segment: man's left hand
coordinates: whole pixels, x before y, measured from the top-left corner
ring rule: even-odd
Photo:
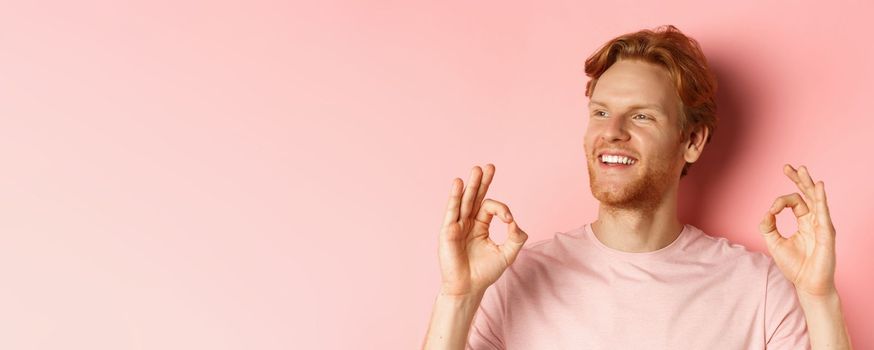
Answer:
[[[836,293],[834,281],[836,255],[835,250],[835,230],[830,217],[823,181],[814,182],[803,165],[797,170],[787,163],[783,169],[786,176],[796,184],[803,196],[797,192],[777,198],[763,219],[759,226],[769,251],[776,264],[786,278],[794,283],[797,292],[813,296],[826,296]],[[787,207],[791,208],[796,218],[798,231],[788,237],[783,237],[778,231],[776,225],[776,215]]]

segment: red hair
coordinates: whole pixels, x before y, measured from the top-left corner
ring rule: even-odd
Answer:
[[[654,30],[644,30],[619,36],[606,43],[585,61],[585,74],[591,78],[586,87],[586,96],[590,98],[599,78],[612,64],[621,59],[636,59],[659,65],[667,69],[683,105],[679,126],[685,140],[688,132],[702,126],[708,128],[709,132],[705,142],[709,142],[717,126],[716,105],[717,82],[715,76],[710,70],[705,57],[697,41],[685,35],[673,25],[659,26]],[[682,171],[681,177],[686,175],[691,163],[686,163]]]

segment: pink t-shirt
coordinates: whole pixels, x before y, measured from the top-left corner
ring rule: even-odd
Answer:
[[[587,224],[565,233],[556,233],[553,238],[526,245],[508,270],[487,290],[471,327],[467,349],[806,349],[810,348],[805,319],[792,283],[785,278],[769,256],[748,250],[723,238],[710,236],[688,223],[674,242],[659,250],[642,253],[623,252],[604,246]]]

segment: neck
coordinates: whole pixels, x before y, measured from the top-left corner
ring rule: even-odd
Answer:
[[[602,202],[599,208],[598,220],[591,225],[593,231],[598,239],[606,246],[620,251],[637,253],[654,251],[665,247],[673,242],[679,235],[683,228],[683,224],[679,221],[677,213],[678,183],[669,189],[658,203],[652,203],[631,208],[627,207],[621,208],[607,205]]]

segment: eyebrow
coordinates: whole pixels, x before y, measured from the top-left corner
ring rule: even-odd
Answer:
[[[665,115],[665,111],[659,106],[654,104],[636,104],[638,105],[634,105],[630,106],[630,109],[650,109],[655,110]],[[588,105],[590,108],[594,105],[599,105],[607,108],[607,104],[597,101],[590,101]]]

